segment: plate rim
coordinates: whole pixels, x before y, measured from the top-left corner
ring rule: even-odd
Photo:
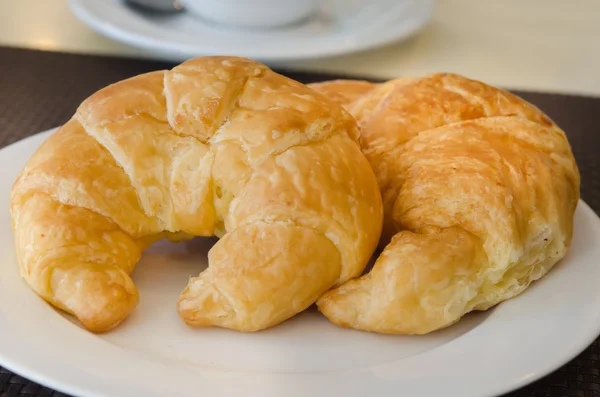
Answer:
[[[153,51],[173,61],[178,61],[204,55],[233,55],[242,56],[265,62],[284,62],[306,60],[323,59],[347,54],[351,54],[381,47],[404,40],[414,35],[426,26],[433,18],[436,0],[415,0],[413,7],[417,7],[422,15],[407,25],[397,24],[392,24],[390,29],[378,39],[371,38],[360,43],[354,42],[347,44],[319,50],[315,47],[309,48],[308,52],[301,54],[295,54],[291,52],[278,54],[268,50],[262,50],[249,51],[239,47],[236,51],[225,50],[208,45],[199,44],[192,46],[174,43],[169,40],[158,40],[146,37],[133,31],[129,27],[116,24],[112,21],[105,21],[98,19],[97,15],[89,7],[89,2],[94,0],[68,0],[69,6],[74,15],[84,24],[96,32],[113,40],[148,51]]]
[[[585,350],[597,339],[600,332],[600,313],[592,313],[588,324],[594,325],[586,328],[577,341],[568,348],[563,348],[562,354],[555,354],[554,359],[547,361],[539,361],[541,364],[533,373],[510,382],[506,382],[503,386],[490,389],[486,395],[497,395],[507,393],[521,388],[551,373],[571,361]],[[109,395],[102,392],[96,392],[83,386],[79,386],[77,381],[66,381],[45,375],[44,371],[18,357],[16,359],[8,357],[0,349],[0,365],[12,372],[27,379],[58,391],[74,395],[87,395],[95,397],[108,397]],[[9,149],[14,150],[19,146],[36,141],[38,147],[57,127],[34,134],[6,146],[0,149],[0,157]],[[592,223],[594,228],[600,233],[600,216],[584,201],[580,199],[577,209],[583,211],[582,215]],[[417,357],[425,357],[431,355],[436,349],[417,355]],[[0,323],[3,316],[0,310]],[[3,342],[0,338],[0,348]],[[350,373],[353,371],[340,371]],[[600,296],[600,292],[596,295]],[[466,334],[459,337],[464,337]]]

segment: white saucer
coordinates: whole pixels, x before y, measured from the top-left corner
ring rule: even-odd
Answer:
[[[207,250],[214,239],[199,239],[180,244],[158,243],[145,252],[133,275],[140,294],[140,304],[131,316],[113,332],[97,335],[87,332],[53,309],[34,293],[20,277],[16,260],[9,208],[9,190],[20,169],[49,134],[45,132],[0,150],[0,365],[37,382],[69,394],[93,397],[167,396],[190,397],[236,397],[425,396],[470,397],[494,396],[534,381],[569,361],[593,342],[600,332],[600,219],[584,202],[580,202],[575,217],[575,231],[570,252],[552,271],[519,296],[487,312],[468,315],[452,327],[423,336],[380,335],[341,328],[332,324],[312,308],[278,326],[257,333],[247,334],[216,328],[195,329],[185,325],[178,316],[175,303],[189,276],[198,274],[206,264]]]
[[[285,61],[325,57],[359,51],[383,45],[406,38],[419,30],[430,20],[433,12],[435,0],[378,0],[321,0],[321,11],[310,20],[288,27],[269,30],[252,30],[221,27],[194,17],[187,13],[171,14],[156,14],[140,12],[129,7],[121,0],[70,0],[71,9],[79,19],[99,33],[121,42],[148,50],[161,57],[176,61],[203,55],[238,55],[262,61]]]

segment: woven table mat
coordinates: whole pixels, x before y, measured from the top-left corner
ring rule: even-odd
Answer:
[[[0,148],[28,136],[60,125],[69,119],[80,102],[95,91],[113,82],[145,72],[172,67],[172,64],[152,61],[46,52],[0,47]],[[600,214],[600,134],[596,121],[600,116],[600,98],[514,91],[518,95],[538,106],[566,131],[579,166],[582,178],[582,197],[596,212]],[[589,397],[600,396],[600,340],[596,340],[593,344],[573,360],[553,373],[530,385],[507,395],[511,397],[531,396],[542,397]],[[0,367],[0,397],[34,396],[47,397],[62,397],[66,395],[33,383]],[[304,73],[279,71],[297,80],[304,82],[312,82],[345,77],[314,73]],[[492,365],[488,370],[495,371]]]

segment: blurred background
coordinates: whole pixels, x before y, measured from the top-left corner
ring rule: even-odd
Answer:
[[[510,89],[600,95],[600,1],[596,0],[370,0],[253,0],[180,0],[175,11],[170,0],[136,0],[147,5],[133,5],[122,0],[1,0],[0,5],[0,45],[54,51],[146,58],[176,62],[193,56],[219,53],[241,55],[293,70],[329,72],[385,79],[405,75],[417,75],[437,71],[456,72]],[[164,7],[165,11],[149,10],[148,6]]]

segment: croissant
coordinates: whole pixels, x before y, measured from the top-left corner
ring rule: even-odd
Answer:
[[[383,209],[374,174],[359,148],[358,128],[353,118],[339,105],[299,83],[282,76],[254,61],[231,57],[204,57],[188,61],[172,69],[140,75],[108,86],[85,100],[70,120],[42,144],[19,175],[10,194],[17,255],[22,276],[33,290],[52,305],[74,315],[90,331],[103,332],[115,327],[134,310],[139,296],[130,275],[145,248],[163,238],[181,242],[198,235],[222,237],[209,252],[209,268],[196,277],[190,279],[177,304],[180,316],[188,325],[225,327],[242,331],[254,331],[275,325],[310,306],[327,290],[361,274],[376,247],[382,225]]]
[[[567,252],[572,238],[574,212],[579,198],[580,176],[568,141],[563,131],[537,108],[510,93],[455,74],[433,74],[418,78],[403,78],[380,84],[341,80],[315,84],[311,86],[346,107],[357,120],[362,131],[361,147],[376,174],[384,205],[383,251],[369,273],[328,292],[317,301],[318,309],[333,322],[341,326],[382,333],[403,334],[424,334],[453,324],[470,311],[487,309],[522,292],[534,281],[545,275]]]

